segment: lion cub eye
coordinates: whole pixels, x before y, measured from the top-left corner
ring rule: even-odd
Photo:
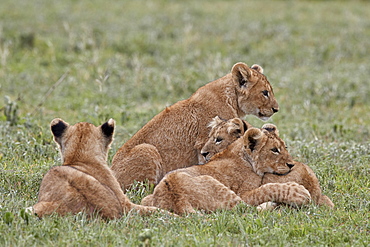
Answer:
[[[272,148],[271,150],[273,153],[280,154],[280,153],[279,149],[275,147],[276,148]]]
[[[218,137],[215,139],[215,143],[218,144],[222,142],[224,140],[220,137]]]
[[[269,94],[268,90],[263,90],[262,92],[265,97],[268,97],[269,95]]]

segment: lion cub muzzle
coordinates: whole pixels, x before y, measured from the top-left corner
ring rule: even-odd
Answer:
[[[267,121],[271,116],[279,111],[279,107],[273,107],[269,110],[265,110],[259,109],[257,115],[258,113],[258,118],[259,118],[264,121]]]

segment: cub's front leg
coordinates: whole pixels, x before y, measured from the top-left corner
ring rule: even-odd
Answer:
[[[151,184],[157,184],[163,175],[162,168],[162,159],[156,147],[152,145],[148,144],[141,144],[133,148],[127,153],[119,150],[112,160],[112,166],[111,168],[120,185],[124,190],[131,188],[134,181],[147,181]]]
[[[294,182],[289,182],[285,183],[269,183],[261,186],[253,190],[247,191],[241,194],[240,196],[247,204],[257,206],[265,202],[272,202],[283,203],[295,206],[299,206],[307,204],[311,201],[311,197],[309,191],[305,187]]]

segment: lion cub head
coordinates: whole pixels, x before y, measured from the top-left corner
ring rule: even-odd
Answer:
[[[278,175],[285,175],[289,173],[294,165],[294,162],[291,156],[288,152],[286,148],[285,142],[279,137],[277,129],[275,125],[271,124],[265,124],[261,129],[253,128],[248,129],[244,136],[243,136],[245,152],[246,153],[245,158],[250,160],[254,171],[259,175],[262,176],[266,173],[270,173]]]
[[[98,127],[86,122],[81,122],[74,125],[70,125],[66,122],[59,118],[57,118],[51,121],[51,130],[53,134],[55,142],[59,145],[63,164],[71,164],[78,162],[92,161],[102,163],[106,163],[109,147],[113,140],[113,136],[115,125],[115,121],[111,119],[105,123]]]
[[[253,65],[249,68],[246,64],[242,63],[238,63],[233,66],[231,71],[232,79],[234,83],[237,96],[237,103],[242,113],[238,116],[244,116],[248,114],[254,115],[265,121],[269,119],[274,113],[278,112],[279,107],[274,95],[273,90],[270,84],[265,75],[263,75],[263,68],[257,64]]]
[[[274,124],[266,124],[260,129],[251,127],[251,125],[238,118],[227,120],[223,120],[217,117],[210,122],[212,128],[210,136],[202,151],[203,156],[208,160],[217,154],[222,156],[222,152],[231,144],[237,140],[244,143],[244,158],[252,164],[253,169],[258,175],[262,176],[266,173],[270,173],[278,175],[284,175],[290,172],[294,164],[293,160],[286,148],[284,141],[279,136],[278,130]],[[240,147],[235,144],[236,149]],[[242,136],[242,140],[238,140]]]
[[[228,145],[232,143],[237,139],[244,135],[247,130],[252,127],[249,123],[239,118],[235,118],[227,120],[222,119],[216,115],[208,125],[211,129],[209,135],[209,139],[203,147],[201,151],[202,156],[204,157],[207,162],[210,158],[216,154],[224,150]]]

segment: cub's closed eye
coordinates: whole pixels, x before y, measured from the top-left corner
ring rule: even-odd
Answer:
[[[268,97],[269,95],[269,94],[268,90],[263,90],[262,92],[265,97]]]
[[[279,149],[275,147],[276,148],[272,148],[271,151],[275,153],[280,153]]]
[[[219,143],[223,141],[223,139],[219,137],[214,140],[216,141],[214,142]]]

